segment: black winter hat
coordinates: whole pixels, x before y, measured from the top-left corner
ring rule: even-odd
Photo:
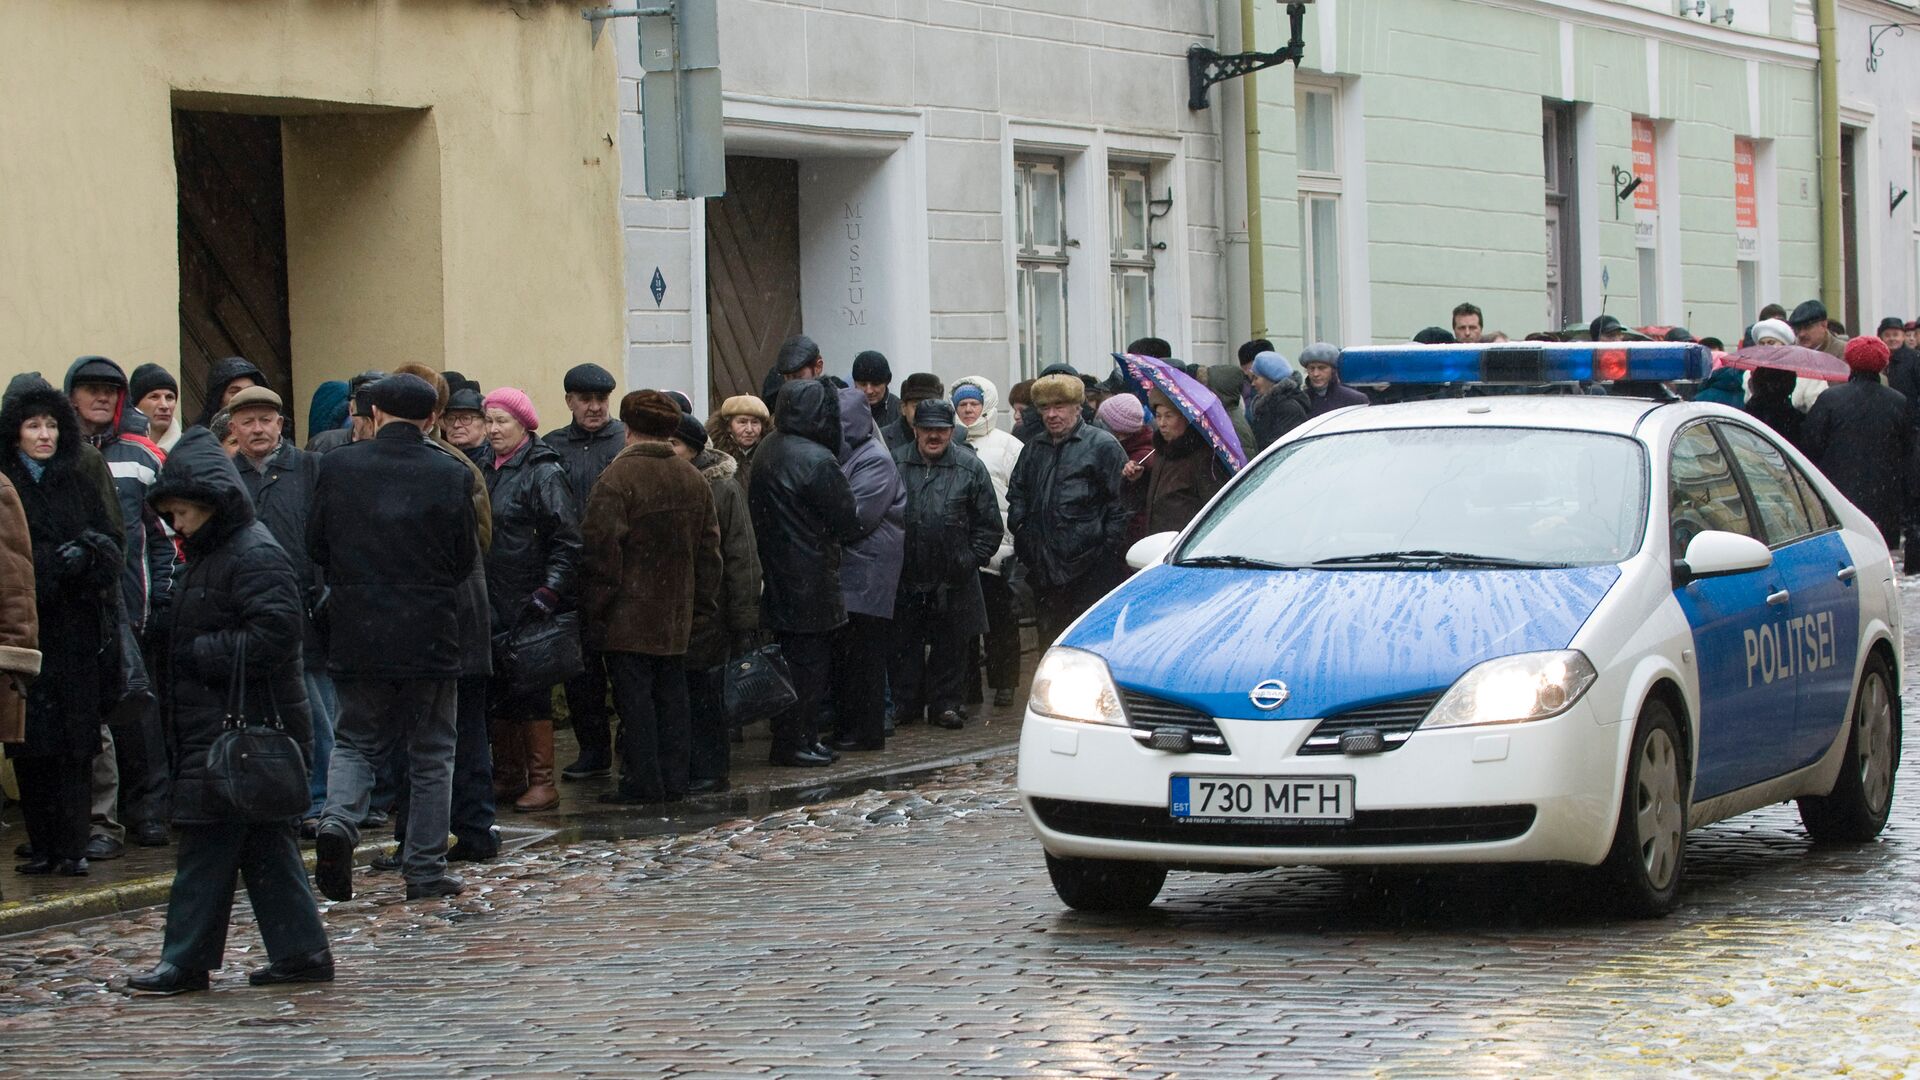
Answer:
[[[463,385],[450,393],[446,412],[463,411],[477,413],[484,413],[484,398],[478,389],[470,385]]]
[[[893,378],[888,360],[885,355],[875,350],[867,350],[858,354],[853,361],[851,376],[855,383],[867,383],[890,384]]]
[[[394,374],[371,384],[365,390],[371,405],[392,416],[411,421],[424,421],[431,417],[438,403],[438,392],[433,385],[413,374]]]
[[[1669,342],[1691,342],[1695,340],[1688,329],[1683,326],[1675,326],[1666,331],[1663,340]]]
[[[915,408],[912,423],[915,428],[927,428],[932,429],[955,427],[955,412],[951,403],[941,398],[936,397],[921,401]]]
[[[612,394],[616,387],[616,381],[611,373],[599,365],[591,363],[583,363],[572,368],[566,372],[563,381],[563,388],[565,393],[592,394]]]
[[[127,377],[119,366],[108,358],[96,356],[79,357],[70,369],[66,381],[69,388],[84,382],[109,383],[123,388],[127,386]]]
[[[1599,341],[1604,333],[1625,329],[1620,321],[1612,315],[1601,315],[1592,321],[1589,328],[1591,341]]]
[[[1452,333],[1444,328],[1436,326],[1429,326],[1419,331],[1413,338],[1414,342],[1425,345],[1444,344],[1456,343],[1456,338]]]
[[[160,365],[153,363],[146,363],[135,368],[131,376],[129,398],[136,403],[155,390],[166,389],[178,394],[178,383],[174,376]]]
[[[682,413],[673,437],[689,446],[696,454],[706,449],[708,444],[708,434],[704,425],[690,413]]]
[[[779,374],[785,375],[797,372],[813,363],[822,357],[816,342],[804,335],[795,335],[782,343],[777,354],[776,369]]]
[[[941,398],[945,396],[945,389],[938,376],[928,372],[920,372],[909,375],[903,383],[900,395],[902,402],[917,402],[932,398]]]
[[[1901,318],[1888,316],[1879,321],[1876,333],[1884,332],[1889,329],[1905,331],[1907,325]]]
[[[1790,326],[1796,329],[1812,323],[1828,321],[1829,315],[1822,302],[1817,299],[1811,299],[1797,305],[1786,320]]]

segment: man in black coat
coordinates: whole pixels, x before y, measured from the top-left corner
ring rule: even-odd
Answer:
[[[1013,537],[1015,553],[1027,570],[1034,595],[1042,648],[1050,645],[1073,621],[1121,579],[1130,510],[1121,488],[1127,453],[1110,433],[1083,422],[1080,412],[1084,399],[1084,383],[1075,376],[1060,374],[1036,379],[1030,393],[1044,430],[1023,448],[1009,481],[1007,525]]]
[[[240,445],[236,461],[241,482],[252,499],[257,516],[292,560],[305,616],[318,599],[320,588],[318,573],[306,550],[305,540],[320,460],[283,439],[284,419],[280,396],[264,385],[242,389],[230,402],[231,430]],[[303,672],[313,725],[312,801],[306,818],[317,821],[324,804],[336,723],[335,690],[327,671],[323,640],[310,618],[303,617]]]
[[[1820,394],[1807,414],[1800,447],[1850,501],[1876,523],[1889,547],[1899,544],[1905,499],[1907,463],[1914,447],[1914,430],[1908,416],[1908,402],[1900,393],[1881,384],[1880,377],[1890,359],[1890,349],[1877,337],[1859,336],[1848,342],[1842,355],[1853,372],[1849,380]]]
[[[1903,550],[1912,553],[1912,560],[1907,563],[1907,573],[1920,569],[1920,351],[1908,345],[1907,323],[1896,317],[1886,317],[1879,323],[1878,336],[1891,350],[1889,365],[1885,373],[1886,385],[1905,396],[1909,426],[1915,433],[1914,451],[1907,464],[1907,487],[1903,513]]]
[[[975,452],[951,443],[956,420],[951,403],[935,397],[919,403],[913,417],[916,441],[892,453],[907,494],[905,556],[893,619],[895,645],[890,664],[891,689],[901,718],[915,718],[923,708],[931,722],[948,730],[962,728],[967,715],[962,705],[970,639],[986,632],[988,623],[979,571],[997,553],[1004,530],[990,473]]]
[[[900,419],[903,399],[890,391],[892,375],[887,357],[875,349],[860,352],[854,359],[851,372],[852,384],[862,392],[868,403],[876,430],[883,432]]]
[[[812,379],[786,382],[775,399],[775,431],[756,453],[748,502],[763,574],[762,627],[773,632],[791,669],[800,700],[773,721],[772,764],[813,768],[830,764],[835,755],[820,743],[815,721],[827,689],[833,633],[847,622],[840,578],[841,546],[862,536],[852,491],[837,462],[841,433],[836,391],[823,381]]]
[[[311,751],[309,707],[301,670],[305,606],[289,554],[259,520],[236,467],[204,426],[185,433],[149,495],[149,502],[173,524],[187,553],[178,600],[169,617],[167,710],[176,763],[172,817],[178,831],[177,868],[169,902],[162,962],[151,972],[129,980],[135,992],[166,994],[208,989],[208,972],[222,965],[237,873],[243,878],[271,964],[250,974],[252,984],[331,981],[335,972],[325,932],[308,883],[291,820],[256,822],[237,817],[209,781],[209,751],[225,727],[230,690],[243,686],[248,719],[277,723],[298,744]]]
[[[593,485],[626,444],[627,425],[614,417],[611,397],[617,386],[612,374],[597,364],[585,363],[571,368],[564,376],[563,387],[572,422],[545,435],[543,441],[560,455],[578,515],[584,514]],[[611,737],[607,704],[609,680],[604,656],[590,650],[584,654],[585,670],[564,685],[569,714],[580,751],[580,757],[561,771],[563,779],[573,780],[609,776],[611,765]]]
[[[403,867],[408,899],[454,895],[464,884],[446,873],[451,775],[456,736],[456,682],[463,669],[457,593],[479,551],[468,470],[428,443],[423,430],[439,404],[435,388],[414,375],[399,373],[369,387],[375,437],[331,452],[322,462],[307,537],[308,552],[328,583],[329,665],[342,704],[317,848],[316,880],[324,894],[337,901],[352,898],[352,857],[378,768],[402,739],[408,747],[411,794]]]

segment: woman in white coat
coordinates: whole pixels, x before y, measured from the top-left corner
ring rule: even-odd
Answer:
[[[1021,648],[1020,627],[1013,609],[1013,598],[1008,576],[1011,570],[1012,538],[1004,530],[1001,545],[980,577],[990,627],[985,637],[985,672],[995,708],[1012,706],[1019,677]],[[972,375],[957,381],[951,393],[957,420],[967,429],[967,446],[979,456],[989,473],[1004,522],[1006,516],[1008,483],[1024,444],[997,424],[999,394],[992,381]]]

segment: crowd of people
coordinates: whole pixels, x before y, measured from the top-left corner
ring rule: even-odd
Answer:
[[[1292,363],[1264,339],[1242,345],[1238,365],[1180,365],[1164,340],[1140,339],[1106,379],[1058,364],[1008,388],[1003,427],[1000,389],[986,377],[894,376],[885,355],[860,353],[843,382],[808,337],[783,342],[762,394],[727,397],[703,421],[676,390],[618,390],[613,374],[589,362],[564,375],[568,422],[547,432],[529,394],[412,364],[319,387],[301,448],[287,406],[257,365],[236,357],[212,365],[198,418],[183,422],[177,381],[163,368],[82,356],[56,387],[35,373],[14,378],[0,405],[0,628],[0,737],[17,778],[27,829],[19,873],[81,876],[126,843],[179,846],[162,963],[130,984],[152,994],[202,989],[221,960],[237,872],[260,915],[270,961],[253,983],[331,979],[334,968],[298,845],[314,842],[318,892],[337,901],[353,896],[352,857],[362,829],[391,819],[399,845],[382,864],[400,873],[409,900],[457,895],[465,885],[448,865],[498,854],[497,807],[535,814],[560,805],[563,780],[616,776],[607,804],[661,804],[727,789],[737,731],[724,702],[727,661],[778,646],[794,701],[771,720],[770,765],[807,769],[883,748],[899,724],[963,728],[983,703],[1014,704],[1026,611],[1049,642],[1128,573],[1123,556],[1138,538],[1185,527],[1241,463],[1313,416],[1373,400],[1340,379],[1340,349],[1312,343]],[[1906,523],[1920,377],[1911,324],[1887,319],[1878,335],[1846,341],[1814,301],[1749,327],[1743,344],[1797,344],[1841,356],[1854,378],[1830,390],[1780,371],[1719,369],[1697,395],[1745,409],[1803,449],[1897,544]],[[257,721],[297,741],[306,764],[303,814],[268,820],[235,817],[216,747],[222,733]],[[564,769],[555,762],[556,699],[562,700],[580,752]],[[1462,304],[1447,339],[1480,337],[1480,311]],[[1589,328],[1595,340],[1616,340],[1625,329],[1604,316]]]

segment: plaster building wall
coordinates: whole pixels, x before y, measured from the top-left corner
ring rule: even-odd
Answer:
[[[846,376],[854,353],[871,347],[888,354],[896,378],[929,369],[947,380],[981,373],[1005,388],[1026,375],[1019,358],[1013,180],[1016,158],[1039,153],[1064,163],[1068,230],[1068,357],[1085,370],[1105,374],[1114,340],[1108,270],[1107,165],[1124,160],[1148,166],[1156,212],[1153,329],[1187,359],[1219,361],[1228,355],[1218,111],[1187,111],[1185,51],[1194,42],[1213,42],[1212,0],[917,0],[832,6],[785,0],[720,0],[727,153],[798,161],[802,328],[822,345],[830,372]],[[709,206],[650,201],[644,195],[635,29],[618,27],[627,281],[627,383],[685,387],[707,404],[710,333],[705,239]],[[650,288],[656,269],[667,287],[657,302]],[[849,248],[859,244],[859,281]]]
[[[1586,322],[1604,310],[1630,324],[1680,324],[1731,340],[1742,329],[1743,297],[1734,202],[1734,139],[1756,143],[1757,222],[1747,231],[1758,303],[1801,300],[1817,292],[1818,240],[1814,50],[1791,5],[1749,5],[1748,27],[1675,16],[1663,5],[1590,0],[1324,0],[1309,10],[1305,64],[1259,74],[1267,328],[1294,350],[1306,339],[1300,194],[1315,185],[1301,167],[1295,94],[1302,85],[1334,89],[1338,103],[1344,343],[1404,341],[1425,325],[1447,325],[1453,305],[1467,299],[1485,309],[1487,327],[1519,336],[1548,326],[1548,208],[1543,109],[1565,105],[1573,221],[1561,238],[1574,276],[1560,322]],[[1614,197],[1616,166],[1633,175],[1635,117],[1652,121],[1658,210],[1648,216]],[[1285,40],[1282,13],[1260,8],[1262,48]],[[1653,243],[1654,283],[1642,282],[1640,246]]]
[[[1856,178],[1853,199],[1860,248],[1855,254],[1862,320],[1869,332],[1882,316],[1895,315],[1908,320],[1920,315],[1920,176],[1920,46],[1920,30],[1886,31],[1878,38],[1874,71],[1866,66],[1872,53],[1870,27],[1901,22],[1920,22],[1920,10],[1909,4],[1866,0],[1846,0],[1838,9],[1839,81],[1843,123],[1861,133],[1856,138]],[[1909,193],[1894,205],[1901,192]]]
[[[283,116],[289,318],[296,415],[318,381],[413,360],[461,370],[490,386],[524,382],[547,415],[560,415],[559,372],[584,359],[617,357],[622,344],[613,43],[593,44],[576,4],[531,0],[255,0],[39,0],[0,6],[0,145],[1,311],[20,366],[59,372],[74,355],[98,351],[130,367],[149,360],[173,368],[181,357],[173,108]]]

